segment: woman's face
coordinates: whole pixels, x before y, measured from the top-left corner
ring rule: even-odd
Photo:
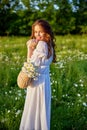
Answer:
[[[34,36],[38,41],[46,39],[45,38],[45,33],[43,29],[40,25],[36,25],[34,28]]]

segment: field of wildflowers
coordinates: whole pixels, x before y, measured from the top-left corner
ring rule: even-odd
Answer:
[[[56,39],[56,47],[57,61],[54,65],[54,63],[51,64],[50,78],[51,77],[52,96],[51,117],[51,130],[87,130],[87,35],[76,36],[68,35],[66,36],[57,36]],[[16,37],[12,36],[14,37],[0,37],[0,90],[0,130],[18,130],[24,105],[24,102],[26,94],[26,89],[22,90],[18,88],[17,83],[17,76],[23,64],[26,59],[27,52],[26,43],[28,39],[28,37]]]

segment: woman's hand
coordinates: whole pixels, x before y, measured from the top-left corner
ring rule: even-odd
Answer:
[[[36,47],[38,43],[34,38],[32,41],[31,39],[31,41],[28,45],[28,46],[27,59],[31,58],[32,55],[34,50]]]
[[[33,39],[29,45],[29,48],[33,50],[35,49],[37,45],[37,41]]]

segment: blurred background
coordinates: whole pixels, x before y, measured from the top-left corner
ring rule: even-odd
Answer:
[[[20,71],[23,64],[26,60],[27,55],[27,51],[26,42],[28,41],[31,34],[31,27],[34,21],[38,19],[44,19],[48,21],[52,27],[55,34],[56,41],[56,45],[55,49],[56,49],[57,62],[51,64],[50,69],[51,85],[52,91],[52,95],[51,100],[52,98],[51,113],[51,130],[87,130],[87,0],[0,0],[0,130],[19,130],[19,127],[22,114],[26,95],[26,89],[22,89],[18,88],[17,81],[17,76]]]
[[[0,35],[30,35],[31,30],[31,26],[34,21],[41,18],[46,20],[49,21],[56,35],[60,34],[64,35],[65,34],[81,34],[86,33],[87,35],[87,0],[0,0]]]

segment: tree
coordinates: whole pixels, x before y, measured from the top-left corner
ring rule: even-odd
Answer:
[[[73,10],[75,18],[75,22],[76,30],[75,28],[77,34],[78,33],[87,33],[87,0],[73,0],[73,2],[74,10]]]
[[[58,33],[60,34],[64,34],[69,33],[75,28],[74,22],[75,20],[72,13],[72,7],[69,0],[60,0],[62,1],[59,0],[57,1],[56,2],[57,6],[59,7],[58,10],[57,12],[56,10],[56,21],[58,29]]]
[[[0,35],[8,35],[9,34],[8,30],[11,24],[14,23],[15,20],[17,16],[17,14],[13,12],[13,7],[14,9],[16,5],[17,7],[18,1],[16,0],[9,0],[11,1],[7,0],[3,0],[1,1],[0,2]]]
[[[22,0],[1,0],[0,3],[0,35],[30,35],[31,33],[31,27],[34,21],[38,19],[44,19],[48,21],[52,27],[55,33],[55,34],[59,34],[78,33],[87,33],[87,0],[48,0],[26,0],[28,1]]]

